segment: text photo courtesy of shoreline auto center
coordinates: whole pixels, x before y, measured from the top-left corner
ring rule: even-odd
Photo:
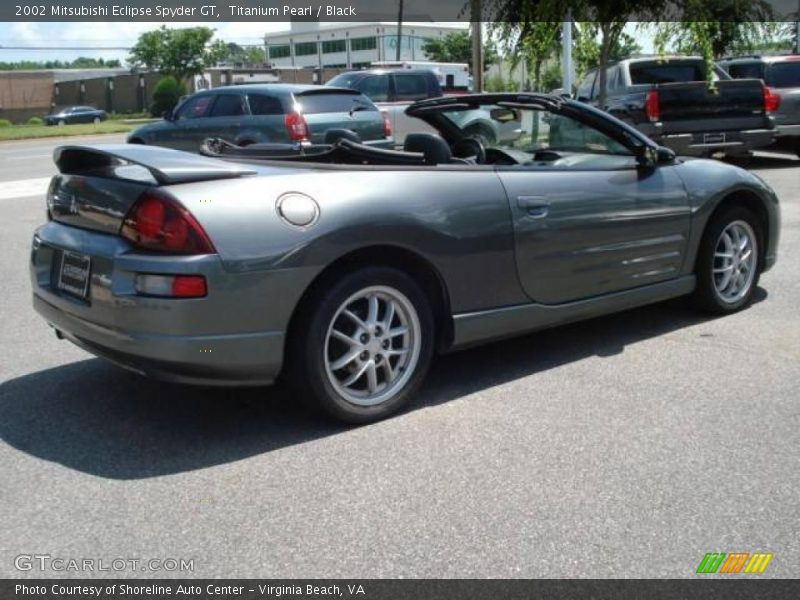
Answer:
[[[800,3],[796,0],[351,0],[201,0],[48,0],[0,6],[0,600],[157,599],[233,600],[351,598],[355,600],[748,599],[800,597]]]

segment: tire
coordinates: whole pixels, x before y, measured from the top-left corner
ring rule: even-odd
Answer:
[[[697,287],[694,294],[695,304],[704,311],[714,314],[729,314],[740,310],[751,304],[759,280],[762,264],[763,244],[763,233],[758,219],[753,212],[742,206],[722,207],[711,219],[700,243],[696,264]]]
[[[359,424],[377,421],[398,412],[412,400],[428,369],[434,352],[434,319],[429,300],[418,284],[404,272],[389,267],[365,267],[342,276],[298,315],[298,325],[290,341],[288,372],[291,385],[311,407],[337,420],[353,424]],[[389,302],[395,308],[389,317]],[[394,336],[386,335],[389,330],[396,332]]]

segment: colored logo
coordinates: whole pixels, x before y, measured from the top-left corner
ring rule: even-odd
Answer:
[[[773,553],[706,553],[704,557],[697,568],[696,573],[701,574],[737,574],[741,573],[752,574],[762,574],[773,557]]]

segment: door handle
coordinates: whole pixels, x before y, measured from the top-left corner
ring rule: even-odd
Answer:
[[[544,197],[538,196],[518,196],[517,201],[518,207],[526,211],[527,215],[534,218],[543,218],[547,216],[549,209],[549,204]]]

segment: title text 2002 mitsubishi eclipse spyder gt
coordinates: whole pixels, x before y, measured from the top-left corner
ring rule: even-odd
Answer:
[[[760,274],[775,264],[780,222],[778,198],[762,180],[740,168],[709,160],[681,160],[627,125],[587,105],[543,94],[486,94],[425,100],[406,109],[440,132],[408,135],[403,150],[383,150],[362,144],[351,130],[329,131],[328,144],[236,147],[217,140],[206,141],[202,155],[138,145],[62,146],[54,154],[60,174],[53,178],[47,196],[48,221],[35,232],[30,265],[35,309],[63,336],[89,351],[144,374],[177,382],[228,385],[263,385],[284,374],[302,397],[341,421],[368,422],[394,413],[411,400],[435,353],[689,294],[702,309],[725,315],[750,304]],[[477,111],[519,130],[517,135],[489,147],[458,129],[465,111]]]

